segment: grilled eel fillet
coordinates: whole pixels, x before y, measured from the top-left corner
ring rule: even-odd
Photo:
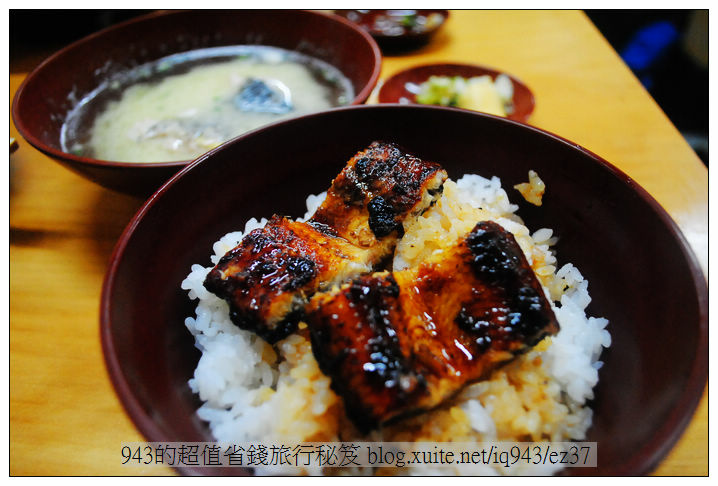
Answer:
[[[407,218],[419,215],[438,197],[447,174],[438,164],[425,161],[404,153],[394,145],[374,142],[366,149],[355,155],[333,181],[325,200],[308,222],[297,222],[275,215],[265,226],[249,233],[238,246],[226,254],[210,272],[204,282],[206,288],[229,303],[231,319],[238,327],[254,331],[269,342],[274,343],[295,331],[298,323],[303,318],[305,305],[314,293],[371,271],[391,255],[398,239],[403,233],[402,222]]]
[[[494,222],[481,222],[456,246],[434,260],[408,270],[364,275],[331,292],[315,294],[307,307],[307,316],[314,354],[323,372],[332,379],[332,388],[343,397],[348,416],[364,433],[382,423],[433,408],[460,391],[467,384],[482,379],[492,370],[532,347],[546,335],[558,332],[558,323],[541,286],[512,235]]]
[[[396,145],[374,142],[366,149],[356,154],[333,181],[324,202],[313,215],[312,220],[329,226],[340,236],[363,248],[370,248],[383,258],[393,251],[397,241],[403,234],[403,223],[407,218],[419,215],[435,201],[442,189],[447,173],[438,164],[425,161],[403,152]]]

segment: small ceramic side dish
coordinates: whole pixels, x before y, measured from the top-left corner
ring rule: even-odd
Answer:
[[[342,16],[355,23],[372,35],[382,48],[388,51],[396,49],[409,49],[419,47],[427,43],[446,21],[449,15],[448,10],[419,10],[398,9],[394,10],[337,10],[336,14]]]
[[[383,103],[418,103],[417,98],[422,89],[422,84],[428,82],[433,77],[451,78],[458,77],[466,80],[483,76],[488,76],[495,82],[499,76],[503,75],[504,79],[511,82],[511,97],[508,101],[510,107],[507,111],[506,118],[516,121],[526,122],[534,110],[535,104],[533,93],[523,82],[513,76],[488,67],[466,64],[451,64],[447,63],[416,66],[397,73],[388,78],[382,85],[378,94],[378,102]]]

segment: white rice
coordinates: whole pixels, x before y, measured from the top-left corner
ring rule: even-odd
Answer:
[[[395,252],[394,269],[410,267],[427,256],[450,246],[473,227],[479,219],[492,219],[513,233],[552,301],[561,329],[557,335],[546,339],[533,350],[493,373],[489,379],[466,387],[453,402],[433,411],[372,433],[362,440],[458,442],[543,440],[560,441],[584,439],[592,421],[592,413],[586,402],[592,398],[602,363],[599,359],[602,349],[611,345],[606,319],[586,316],[585,310],[590,301],[587,282],[576,267],[569,263],[558,268],[551,246],[557,241],[550,229],[540,229],[532,234],[515,213],[518,206],[511,204],[497,177],[487,179],[477,175],[466,175],[455,182],[447,180],[442,198],[418,220],[405,225],[405,233]],[[330,380],[320,372],[307,339],[299,335],[290,336],[272,347],[253,333],[239,329],[230,321],[227,303],[203,289],[203,280],[214,264],[250,231],[264,225],[267,220],[250,219],[243,230],[227,234],[214,244],[209,266],[194,265],[182,285],[192,299],[198,300],[195,317],[187,317],[185,324],[194,337],[202,355],[189,385],[204,403],[197,412],[219,442],[262,441],[332,441],[357,439],[356,433],[345,418],[341,401],[330,388]],[[408,473],[441,474],[468,472],[458,466],[451,471],[409,468]],[[306,219],[310,217],[325,197],[308,196]],[[505,469],[488,467],[481,474],[507,474]],[[556,467],[539,471],[532,469],[530,474],[553,473]],[[522,473],[514,467],[509,473]]]

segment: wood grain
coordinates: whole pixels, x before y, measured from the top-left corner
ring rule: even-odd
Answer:
[[[121,466],[121,443],[143,440],[116,398],[105,369],[99,338],[99,298],[106,265],[118,236],[143,201],[100,188],[65,169],[32,148],[18,134],[11,122],[10,136],[18,139],[20,147],[10,158],[10,198],[10,475],[97,475],[174,474],[168,468],[136,469]],[[537,105],[530,123],[576,142],[612,162],[650,192],[678,223],[707,271],[708,170],[609,45],[580,11],[456,11],[429,45],[407,55],[385,57],[381,79],[410,66],[436,62],[464,62],[480,64],[504,70],[521,79],[534,91]],[[654,474],[665,475],[707,475],[707,392],[688,430]],[[10,75],[11,99],[25,74]]]

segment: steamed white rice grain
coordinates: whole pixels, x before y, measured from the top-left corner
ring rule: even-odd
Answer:
[[[202,283],[212,266],[250,231],[267,223],[267,219],[250,219],[243,230],[227,234],[214,244],[209,266],[194,265],[181,286],[197,304],[195,315],[184,321],[202,355],[189,385],[204,403],[197,413],[208,424],[216,440],[223,442],[253,441],[337,441],[342,440],[462,442],[481,441],[560,441],[584,439],[592,421],[592,410],[586,405],[598,381],[601,351],[612,343],[605,319],[587,316],[585,310],[590,301],[587,281],[572,263],[559,265],[551,248],[557,240],[551,229],[541,228],[531,233],[521,220],[497,176],[487,179],[478,175],[466,175],[456,181],[447,180],[442,197],[418,219],[405,223],[405,233],[395,251],[393,269],[408,268],[452,246],[480,220],[494,220],[513,233],[551,300],[561,330],[509,364],[495,371],[487,380],[467,386],[456,399],[432,411],[370,433],[368,437],[359,437],[344,415],[341,399],[332,391],[330,379],[322,374],[313,356],[309,340],[297,333],[272,346],[248,331],[239,330],[230,320],[227,303],[205,290]],[[423,474],[478,473],[458,466],[452,469],[410,469],[403,472]],[[307,197],[307,211],[302,220],[308,219],[324,199],[326,193]],[[481,473],[490,474],[522,473],[487,466]],[[531,474],[555,473],[556,468],[525,471]],[[359,470],[345,470],[352,474],[367,473]],[[321,473],[316,468],[308,473]]]

